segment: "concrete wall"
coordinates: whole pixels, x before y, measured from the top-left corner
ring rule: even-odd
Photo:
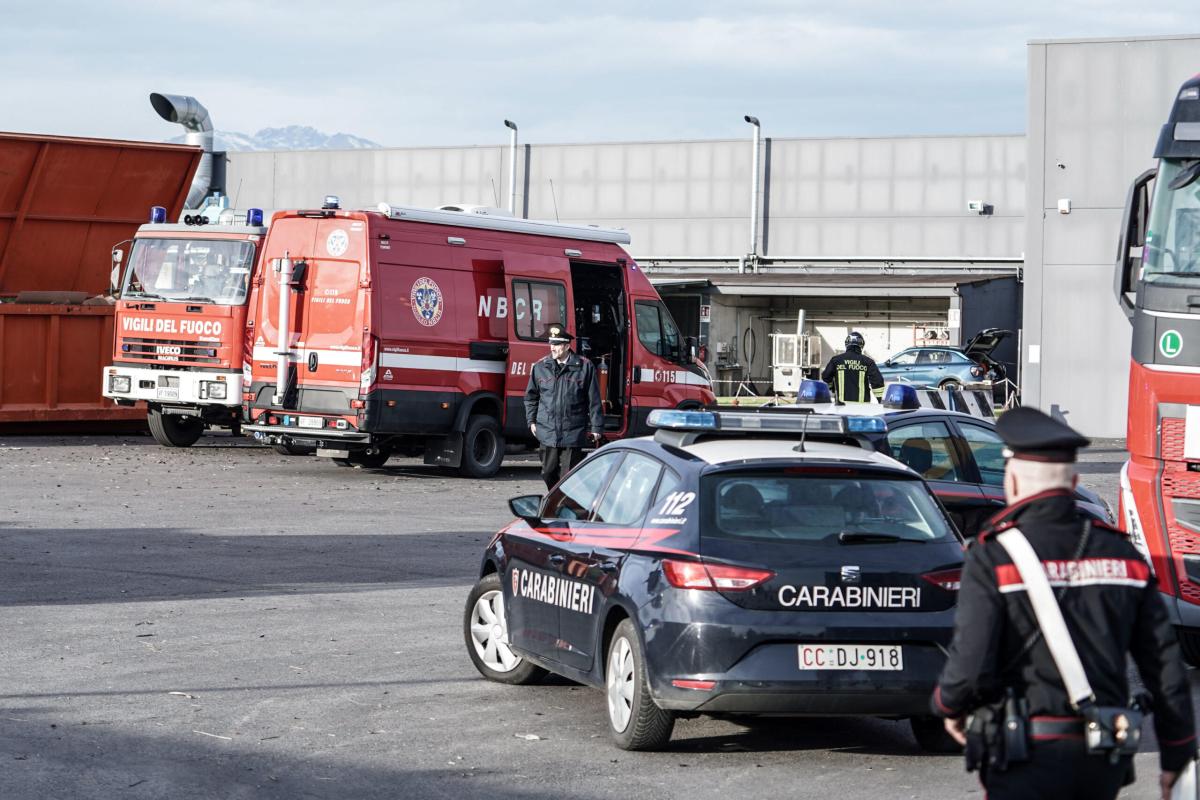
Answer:
[[[761,146],[760,254],[782,257],[908,257],[975,258],[1018,257],[1023,249],[1025,146],[1023,135],[854,139],[765,139]],[[518,213],[531,217],[627,228],[632,236],[631,252],[637,257],[740,256],[749,253],[751,144],[744,140],[522,146],[518,163]],[[225,185],[239,207],[258,205],[268,209],[317,206],[325,194],[338,194],[347,208],[373,207],[379,202],[430,207],[455,202],[507,206],[507,150],[506,146],[230,154]],[[983,200],[995,209],[989,217],[967,211],[968,200]]]
[[[1128,186],[1144,169],[1153,166],[1152,149],[1180,83],[1200,71],[1200,35],[1133,39],[1033,42],[1029,47],[1029,174],[1026,205],[1030,210],[1026,224],[1022,401],[1056,413],[1089,436],[1125,436],[1130,326],[1117,307],[1111,288],[1119,224]],[[1070,199],[1070,214],[1059,214],[1059,199]]]

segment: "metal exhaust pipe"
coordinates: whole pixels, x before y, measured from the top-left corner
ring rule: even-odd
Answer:
[[[185,143],[202,147],[203,154],[192,181],[185,203],[185,208],[192,209],[199,208],[211,186],[213,171],[213,127],[208,110],[193,97],[158,93],[151,93],[149,99],[154,109],[164,120],[180,124],[186,130]]]
[[[276,363],[276,391],[271,405],[282,407],[287,395],[290,374],[291,336],[289,315],[291,296],[291,284],[293,265],[287,251],[278,264],[279,280],[278,288],[279,292]]]

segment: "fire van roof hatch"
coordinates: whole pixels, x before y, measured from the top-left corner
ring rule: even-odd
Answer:
[[[630,236],[626,231],[586,225],[576,225],[463,212],[413,208],[380,203],[377,210],[391,219],[530,234],[570,239],[622,244],[630,244]]]
[[[971,338],[963,348],[963,352],[968,356],[975,356],[988,357],[1001,342],[1012,335],[1012,331],[998,328],[988,328],[980,331]]]

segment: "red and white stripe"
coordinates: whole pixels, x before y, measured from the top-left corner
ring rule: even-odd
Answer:
[[[1120,558],[1088,558],[1076,560],[1042,560],[1042,564],[1051,587],[1117,586],[1144,588],[1150,579],[1149,566],[1141,560]],[[1009,564],[996,567],[996,577],[1000,593],[1025,591],[1026,587],[1016,566]]]

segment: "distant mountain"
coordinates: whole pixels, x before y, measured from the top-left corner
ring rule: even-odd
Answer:
[[[346,133],[325,134],[309,126],[292,125],[280,128],[265,128],[252,135],[237,132],[215,131],[214,148],[219,151],[316,150],[372,149],[381,147],[378,143]],[[184,143],[185,137],[179,136],[169,140],[170,143]]]

